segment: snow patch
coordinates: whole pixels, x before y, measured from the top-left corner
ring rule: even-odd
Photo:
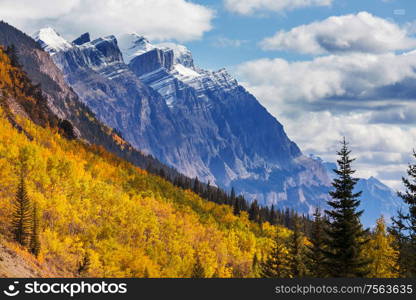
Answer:
[[[201,74],[200,74],[194,70],[186,67],[181,64],[178,64],[174,65],[174,70],[179,73],[180,76],[179,77],[191,78],[195,78],[201,76]]]
[[[122,35],[117,38],[119,48],[122,53],[124,61],[127,64],[135,57],[150,51],[156,47],[150,43],[146,38],[135,33],[131,33]]]
[[[44,50],[52,54],[56,53],[57,52],[66,50],[73,47],[73,45],[62,37],[53,28],[49,27],[41,29],[33,35],[34,39],[41,45]]]
[[[158,49],[166,51],[167,50],[173,50],[174,56],[175,64],[180,64],[187,68],[194,69],[192,54],[190,50],[183,45],[167,42],[156,44],[150,43],[148,39],[136,33],[130,33],[121,35],[117,39],[119,48],[123,55],[123,58],[126,64],[136,57],[157,48]]]

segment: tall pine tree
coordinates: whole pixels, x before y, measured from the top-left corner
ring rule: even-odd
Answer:
[[[33,206],[32,220],[32,224],[29,249],[31,253],[37,257],[39,255],[41,247],[39,234],[40,228],[40,223],[38,209],[36,202]]]
[[[351,163],[356,159],[351,159],[347,143],[344,138],[342,142],[341,150],[337,153],[339,157],[337,161],[339,168],[334,170],[337,176],[333,181],[332,185],[334,190],[329,193],[332,198],[328,203],[331,209],[325,211],[328,217],[328,223],[325,231],[328,237],[327,241],[328,249],[324,251],[326,258],[325,263],[328,268],[330,277],[363,277],[368,274],[367,267],[370,261],[363,256],[363,247],[368,241],[368,230],[364,230],[359,218],[364,211],[356,211],[360,203],[359,198],[361,192],[354,193],[354,187],[359,180],[351,176],[356,172],[352,168]]]
[[[15,211],[14,211],[12,223],[12,230],[14,237],[15,241],[23,246],[27,246],[29,239],[31,227],[31,221],[32,217],[30,201],[27,195],[26,186],[25,181],[23,173],[20,177],[20,180],[15,199],[14,204]]]
[[[191,278],[205,278],[205,270],[200,260],[199,255],[197,255],[196,258],[196,260],[193,267],[192,271]]]
[[[252,277],[254,278],[258,278],[260,273],[260,266],[257,254],[256,252],[253,257],[252,264]]]
[[[307,256],[309,259],[309,272],[311,276],[318,278],[323,278],[327,276],[327,271],[324,263],[325,261],[325,257],[324,253],[325,247],[325,242],[324,221],[322,218],[321,212],[319,208],[316,208],[314,215],[314,221],[312,225],[312,230],[310,240],[311,244],[307,246],[308,250],[307,252]]]
[[[79,275],[84,276],[87,274],[88,274],[91,264],[90,254],[86,249],[81,261],[80,261],[78,265],[78,270],[77,270]]]
[[[401,178],[406,191],[397,193],[401,197],[408,208],[408,212],[399,211],[397,217],[392,218],[393,222],[392,231],[394,235],[396,235],[399,245],[400,254],[399,257],[399,264],[401,276],[406,277],[416,277],[416,164],[410,164],[407,170],[408,178]],[[416,159],[416,151],[412,154]]]
[[[290,263],[291,275],[297,278],[304,277],[306,273],[305,260],[304,249],[305,251],[304,243],[304,239],[300,229],[300,224],[298,218],[299,217],[295,217],[294,222],[294,228],[293,233],[291,239],[289,250],[290,256]]]

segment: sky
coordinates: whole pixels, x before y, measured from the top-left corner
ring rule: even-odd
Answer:
[[[401,189],[400,179],[412,159],[411,154],[416,144],[416,1],[409,0],[176,0],[0,0],[0,18],[29,34],[49,25],[70,41],[88,30],[93,37],[134,32],[145,35],[152,41],[174,41],[185,45],[192,51],[196,65],[209,69],[225,68],[269,110],[284,126],[289,137],[297,143],[305,154],[313,154],[327,161],[335,161],[340,139],[345,135],[356,159],[357,176],[366,177],[374,176],[395,189]]]

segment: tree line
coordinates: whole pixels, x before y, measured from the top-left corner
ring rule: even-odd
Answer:
[[[294,230],[295,223],[299,222],[303,232],[309,237],[312,226],[312,221],[309,215],[301,214],[297,213],[293,208],[278,208],[274,205],[269,206],[261,206],[256,199],[250,202],[242,195],[237,195],[233,186],[230,192],[216,186],[212,186],[210,182],[206,183],[201,182],[198,177],[190,178],[180,173],[169,174],[162,168],[158,169],[149,164],[146,169],[150,173],[161,177],[179,188],[187,190],[191,190],[205,200],[219,204],[227,205],[233,207],[233,213],[238,216],[242,212],[247,212],[250,220],[259,224],[268,222],[272,225],[280,225]]]
[[[308,276],[316,277],[416,277],[416,164],[410,165],[407,171],[408,177],[402,179],[406,191],[398,193],[407,207],[407,211],[399,211],[396,217],[392,218],[392,225],[387,229],[383,216],[379,219],[373,233],[363,227],[359,220],[363,212],[358,210],[361,192],[352,192],[358,179],[353,177],[355,171],[352,167],[352,163],[355,159],[349,157],[351,152],[344,138],[341,149],[338,153],[338,168],[334,171],[337,175],[332,183],[333,189],[330,193],[331,199],[328,203],[328,208],[322,212],[318,207],[315,211],[311,234],[307,242],[302,236],[303,234],[296,224],[291,239],[285,241],[281,239],[279,232],[276,233],[273,248],[267,258],[258,265],[258,277],[275,278],[300,277]]]
[[[334,170],[336,177],[332,183],[331,200],[327,202],[327,209],[316,208],[313,218],[298,215],[292,210],[260,207],[255,200],[250,206],[243,197],[235,195],[234,188],[229,195],[222,190],[209,184],[202,184],[196,177],[193,181],[184,176],[175,178],[175,185],[185,189],[190,189],[210,201],[231,206],[234,214],[239,214],[243,211],[247,212],[251,221],[261,224],[267,222],[275,226],[276,230],[271,250],[259,259],[257,253],[253,256],[252,269],[252,276],[267,278],[324,277],[416,277],[416,164],[410,165],[407,171],[409,178],[402,178],[406,191],[398,193],[408,210],[399,211],[392,220],[392,224],[388,229],[383,218],[379,219],[374,230],[364,229],[360,221],[363,211],[358,210],[361,192],[354,192],[354,186],[359,180],[352,175],[356,172],[352,167],[352,163],[355,159],[351,158],[347,143],[344,138],[337,160],[338,168]],[[37,257],[41,246],[39,236],[39,214],[36,203],[31,203],[27,196],[23,165],[14,205],[15,211],[13,216],[12,227],[14,239]],[[205,277],[204,267],[198,253],[191,277],[198,278]],[[78,272],[80,276],[88,270],[90,262],[88,251],[79,263]],[[281,236],[282,226],[290,228],[293,232],[288,239]]]

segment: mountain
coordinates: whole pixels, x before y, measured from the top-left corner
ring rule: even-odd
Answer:
[[[397,215],[397,211],[401,206],[403,202],[397,195],[397,193],[374,177],[367,178],[369,179],[360,178],[355,187],[355,192],[363,191],[360,197],[361,203],[359,208],[364,211],[361,220],[364,225],[368,227],[372,227],[376,224],[376,220],[382,215],[384,216],[387,223],[390,223],[390,218],[395,215]],[[334,169],[338,169],[336,163],[324,162],[319,158],[314,158],[321,161],[326,168],[331,179],[335,177]]]
[[[22,117],[44,127],[48,127],[72,140],[78,140],[95,147],[96,153],[103,153],[107,150],[143,169],[152,174],[156,174],[180,188],[193,191],[206,200],[217,203],[238,206],[240,211],[248,211],[250,207],[245,198],[233,196],[229,193],[214,186],[202,183],[196,178],[192,179],[187,177],[176,170],[163,164],[152,156],[146,155],[132,147],[127,141],[123,139],[118,131],[105,125],[96,119],[94,113],[81,103],[77,95],[65,83],[60,70],[56,68],[49,55],[41,49],[34,40],[13,27],[5,23],[0,23],[0,41],[6,45],[10,43],[5,49],[0,43],[0,48],[5,52],[5,56],[10,55],[13,67],[0,69],[3,83],[9,86],[8,91],[0,91],[0,107],[4,109],[8,121],[17,129],[25,134],[29,139],[33,140],[33,136],[26,132],[19,121]],[[263,208],[260,213],[262,220],[268,220],[272,217],[270,210]],[[89,39],[89,34],[84,34],[78,42]],[[56,41],[62,41],[60,37],[54,37],[55,45],[60,45]],[[61,115],[56,114],[57,106],[62,109]],[[282,224],[288,225],[292,223],[286,219]],[[66,97],[62,97],[62,91],[67,91]],[[54,74],[53,79],[49,74]],[[0,88],[4,88],[1,83]],[[50,69],[51,64],[54,68]],[[13,86],[9,85],[14,82]]]
[[[253,256],[267,255],[276,229],[268,224],[264,227],[258,223],[250,221],[247,214],[234,215],[232,207],[207,201],[188,189],[180,189],[159,176],[153,175],[95,145],[88,144],[84,140],[67,137],[52,124],[41,122],[50,119],[48,114],[33,113],[25,108],[47,113],[43,98],[14,58],[14,52],[0,46],[0,194],[2,204],[0,208],[0,275],[10,277],[153,277],[190,278],[197,262],[203,266],[203,277],[252,277],[255,271],[252,266]],[[35,213],[33,207],[37,208],[39,254],[33,255],[28,244]],[[287,240],[291,232],[283,227],[279,231]],[[28,205],[18,206],[21,198],[27,199]],[[16,228],[19,234],[24,240],[16,238]]]
[[[3,104],[8,106],[10,111],[30,117],[35,123],[44,126],[49,123],[53,126],[69,127],[74,137],[81,139],[88,143],[99,145],[111,152],[143,168],[150,166],[154,169],[163,169],[166,174],[179,175],[176,171],[164,165],[152,157],[135,149],[132,145],[124,140],[119,133],[98,120],[90,109],[82,102],[74,91],[67,83],[61,71],[47,52],[43,51],[35,40],[7,23],[0,21],[0,45],[7,47],[15,46],[16,58],[29,79],[34,87],[32,93],[40,92],[43,99],[37,99],[38,105],[30,107],[27,102],[21,102],[17,97],[11,98]],[[47,49],[52,52],[56,49],[66,49],[73,46],[57,35],[47,42],[54,45]],[[38,33],[46,39],[54,31],[50,29]],[[10,114],[9,117],[15,118]]]
[[[144,37],[134,34],[119,37],[109,36],[90,40],[89,34],[84,34],[71,43],[64,40],[52,29],[46,27],[33,36],[43,48],[50,53],[51,57],[64,74],[66,81],[102,122],[115,129],[135,147],[187,175],[229,189],[233,187],[249,199],[256,199],[263,205],[275,204],[294,208],[300,212],[311,213],[314,207],[326,199],[329,186],[329,180],[324,166],[317,161],[303,155],[297,145],[288,138],[282,125],[248,92],[224,69],[213,71],[203,70],[195,65],[190,51],[183,46],[170,43],[152,44]]]

